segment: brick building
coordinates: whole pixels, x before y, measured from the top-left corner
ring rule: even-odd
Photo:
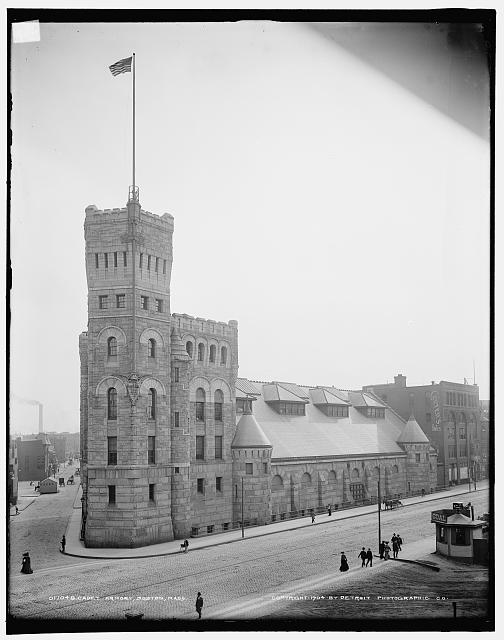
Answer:
[[[42,433],[37,439],[28,440],[17,438],[16,442],[18,462],[18,477],[19,481],[39,481],[45,479],[49,474],[49,467],[50,443]]]
[[[373,392],[404,418],[408,417],[410,410],[410,398],[413,398],[413,410],[415,418],[438,452],[438,486],[444,486],[468,481],[469,476],[486,477],[488,470],[487,464],[488,454],[482,437],[478,386],[445,381],[433,382],[429,385],[407,386],[405,376],[401,374],[394,377],[394,383],[367,385],[362,390]]]
[[[376,498],[379,477],[384,495],[432,489],[436,484],[436,453],[414,420],[406,421],[371,393],[273,382],[264,384],[238,378],[238,322],[219,322],[170,312],[173,217],[166,213],[160,217],[141,209],[137,191],[131,189],[127,208],[99,211],[94,205],[86,208],[85,229],[88,294],[88,328],[79,338],[81,365],[81,477],[83,492],[83,514],[81,534],[87,546],[133,547],[229,529],[242,519],[250,523],[266,522],[330,504],[348,504]]]
[[[17,504],[18,494],[18,458],[17,443],[15,439],[10,439],[9,444],[9,464],[8,489],[9,503],[13,505]]]

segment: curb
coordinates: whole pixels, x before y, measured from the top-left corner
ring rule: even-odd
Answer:
[[[399,558],[389,558],[392,560],[399,562],[414,564],[439,572],[441,568],[430,563],[423,561],[407,559]]]
[[[191,548],[191,552],[200,551],[211,547],[215,547],[253,539],[301,529],[315,525],[327,524],[327,522],[322,522],[308,523],[286,529],[280,529],[276,531],[268,531],[247,537],[222,541]],[[146,558],[170,556],[179,554],[182,552],[178,549],[176,550],[138,556],[103,556],[81,555],[77,553],[70,553],[66,551],[64,555],[73,557],[103,560],[136,560]],[[451,497],[468,493],[468,491],[461,491],[461,492],[447,496],[430,497],[434,495],[429,493],[429,498],[402,505],[407,507],[425,502],[440,500],[444,497]],[[376,510],[372,510],[364,513],[358,513],[350,514],[331,521],[335,523],[340,521],[372,514]],[[421,564],[421,561],[398,559],[394,559],[396,560]],[[489,486],[476,490],[481,491],[489,490]],[[66,535],[70,526],[70,521],[64,534]],[[343,513],[342,509],[339,513]]]

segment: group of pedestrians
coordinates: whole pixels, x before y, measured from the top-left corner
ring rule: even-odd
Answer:
[[[373,554],[370,548],[368,546],[367,552],[364,546],[362,548],[358,556],[362,561],[361,567],[365,567],[372,566]]]
[[[391,538],[392,547],[390,547],[389,541],[382,541],[379,548],[380,558],[386,560],[390,559],[390,553],[392,550],[393,557],[395,560],[398,556],[399,551],[402,551],[402,547],[403,541],[400,535],[393,534]]]

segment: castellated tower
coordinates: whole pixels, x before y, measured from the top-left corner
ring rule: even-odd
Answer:
[[[87,207],[85,220],[86,266],[88,289],[88,331],[80,335],[81,379],[81,416],[83,515],[81,535],[88,547],[135,547],[173,539],[172,510],[171,400],[172,396],[170,346],[171,321],[170,310],[170,283],[172,256],[173,217],[167,213],[160,217],[140,209],[137,191],[132,191],[126,208],[99,211],[95,206]]]

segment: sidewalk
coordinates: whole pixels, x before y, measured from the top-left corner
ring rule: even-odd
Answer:
[[[75,499],[73,512],[66,533],[66,548],[65,555],[98,559],[126,559],[151,557],[181,553],[181,539],[144,547],[132,548],[86,548],[83,542],[79,540],[80,533],[81,515],[80,501],[81,491],[80,486]],[[281,532],[303,528],[356,517],[378,511],[376,504],[336,511],[330,517],[326,514],[317,515],[316,522],[312,525],[310,516],[245,529],[245,539],[259,537]],[[241,541],[241,529],[234,529],[230,531],[189,540],[189,554],[194,550]],[[450,499],[455,496],[466,495],[466,501],[470,501],[470,497],[475,491],[469,492],[466,485],[453,487],[446,491],[410,498],[406,498],[402,500],[404,506],[443,499]],[[478,491],[485,490],[489,488],[489,480],[483,480],[478,483]]]

